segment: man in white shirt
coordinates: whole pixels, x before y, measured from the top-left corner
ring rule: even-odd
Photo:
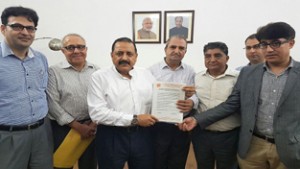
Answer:
[[[114,66],[108,69],[95,72],[92,77],[87,99],[89,108],[89,113],[93,121],[98,124],[96,139],[97,160],[102,169],[122,169],[127,160],[129,168],[136,169],[153,169],[153,162],[154,155],[152,130],[151,126],[155,124],[157,120],[154,116],[150,115],[152,96],[152,84],[156,80],[148,70],[134,67],[138,56],[136,47],[130,38],[123,37],[118,39],[113,43],[111,55]]]
[[[186,162],[189,149],[190,143],[189,133],[181,131],[176,125],[169,123],[160,122],[155,125],[155,169],[184,169]],[[163,61],[156,64],[149,68],[158,81],[169,82],[182,83],[188,86],[193,86],[195,74],[194,69],[190,66],[182,62],[182,58],[183,59],[187,50],[187,43],[185,37],[177,35],[170,38],[167,42],[165,48],[165,52],[166,56]],[[194,103],[198,103],[198,99],[194,96],[190,99],[177,101],[177,105],[181,112],[187,112],[183,114],[186,118],[188,116],[188,112],[194,107]],[[186,95],[193,95],[189,93],[191,92],[193,93],[193,87],[187,87],[183,89],[186,91]]]
[[[237,161],[236,157],[237,151],[237,146],[240,122],[239,114],[236,113],[226,118],[216,122],[210,125],[203,130],[199,127],[195,128],[192,133],[192,140],[198,169],[233,169],[237,167]],[[204,46],[204,59],[207,70],[198,73],[195,78],[195,84],[197,95],[199,99],[199,105],[198,110],[200,113],[216,106],[225,101],[230,94],[237,80],[238,75],[238,71],[230,70],[227,65],[229,59],[228,52],[228,48],[226,44],[222,42],[210,42]]]

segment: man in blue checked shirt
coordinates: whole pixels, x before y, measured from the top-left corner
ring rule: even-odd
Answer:
[[[8,7],[2,12],[1,19],[2,23],[1,28],[1,32],[5,38],[0,45],[0,153],[0,169],[52,169],[52,153],[47,134],[46,126],[44,124],[44,118],[48,110],[45,89],[46,91],[48,75],[47,70],[48,66],[47,61],[44,55],[30,48],[30,46],[34,40],[35,36],[36,28],[38,24],[38,17],[35,11],[31,9],[19,6],[17,7]]]

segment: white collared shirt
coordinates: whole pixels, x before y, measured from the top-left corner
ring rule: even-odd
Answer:
[[[91,84],[89,88],[87,97],[89,109],[89,113],[92,120],[98,124],[101,124],[113,126],[130,126],[134,114],[150,114],[151,109],[152,95],[152,86],[155,81],[155,79],[149,71],[145,69],[139,68],[135,68],[129,72],[131,76],[131,79],[124,77],[118,72],[114,66],[104,70],[100,70],[96,72],[92,75]]]

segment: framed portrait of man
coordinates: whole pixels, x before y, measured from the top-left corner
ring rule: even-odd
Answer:
[[[133,41],[136,43],[161,43],[161,12],[159,11],[148,11],[144,12],[140,11],[134,11],[133,13],[132,11],[132,15],[133,35]]]
[[[175,35],[179,35],[185,37],[188,43],[192,43],[193,41],[194,18],[194,10],[188,10],[184,11],[165,11],[164,18],[164,42],[165,42],[171,37]]]

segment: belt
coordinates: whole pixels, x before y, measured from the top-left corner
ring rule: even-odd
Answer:
[[[5,131],[14,131],[29,130],[37,128],[43,124],[44,124],[44,118],[40,120],[39,120],[36,122],[26,125],[19,125],[21,126],[13,125],[0,125],[0,130]]]
[[[272,138],[262,135],[255,133],[252,134],[257,137],[265,140],[270,143],[275,144],[275,142],[274,138]]]
[[[131,126],[127,127],[122,127],[120,128],[124,129],[128,132],[135,132],[139,130],[139,126]]]
[[[234,131],[240,128],[241,127],[237,127],[230,130],[224,131],[211,130],[205,129],[204,128],[205,131],[213,133],[225,133]]]
[[[142,127],[136,126],[123,126],[125,127],[121,126],[113,126],[99,125],[101,131],[101,129],[103,129],[107,128],[108,129],[112,129],[116,130],[123,131],[130,133],[132,132],[136,132],[143,129]],[[149,128],[148,126],[147,128]]]

